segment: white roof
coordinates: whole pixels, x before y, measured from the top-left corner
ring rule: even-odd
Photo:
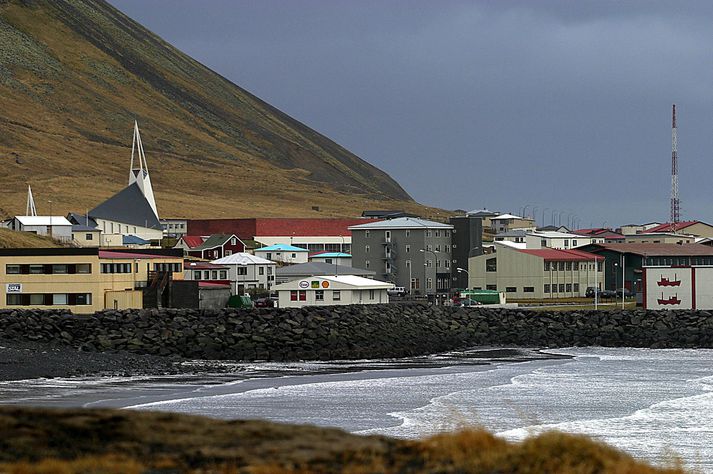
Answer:
[[[72,224],[63,216],[14,216],[23,226],[70,226],[71,228]]]
[[[445,229],[453,229],[453,225],[418,218],[408,217],[402,217],[400,218],[386,220],[370,223],[357,225],[348,227],[349,230],[357,230],[388,229],[424,229],[428,228]]]
[[[256,264],[271,265],[275,265],[275,263],[269,260],[246,253],[236,253],[231,255],[223,257],[219,259],[210,262],[214,264],[225,265],[251,265]]]
[[[532,219],[527,217],[523,217],[510,214],[502,214],[495,217],[491,218],[491,220],[512,219],[519,219],[534,220]]]
[[[526,249],[526,243],[522,242],[502,241],[495,241],[496,244],[514,248],[519,249]]]
[[[299,286],[299,282],[304,280],[319,279],[328,281],[331,283],[337,283],[354,287],[358,289],[388,289],[394,287],[393,283],[384,282],[354,275],[341,275],[335,276],[322,275],[316,276],[306,277],[277,285],[273,287],[276,290],[280,290],[281,288],[288,289]]]
[[[590,237],[581,235],[555,231],[535,231],[533,232],[529,232],[528,235],[532,235],[540,237],[549,238],[557,238],[578,239],[585,239]]]

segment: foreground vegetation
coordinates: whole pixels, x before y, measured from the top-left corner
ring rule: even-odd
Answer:
[[[84,473],[203,472],[242,473],[357,473],[368,472],[391,473],[632,473],[684,473],[681,467],[654,468],[608,446],[584,437],[552,432],[528,439],[521,443],[509,443],[481,430],[467,430],[414,441],[375,436],[357,436],[335,429],[277,424],[259,421],[224,421],[175,414],[105,410],[56,410],[21,408],[0,408],[0,473]]]
[[[0,248],[53,248],[62,246],[58,242],[48,237],[40,236],[36,234],[28,232],[18,232],[8,229],[0,228]]]

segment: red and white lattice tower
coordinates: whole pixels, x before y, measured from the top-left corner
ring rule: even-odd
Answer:
[[[677,137],[676,114],[676,107],[673,103],[672,116],[672,133],[671,184],[670,215],[670,221],[675,233],[676,226],[680,221],[680,206],[678,178]]]

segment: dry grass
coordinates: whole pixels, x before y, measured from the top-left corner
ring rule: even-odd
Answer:
[[[50,248],[61,247],[62,245],[56,241],[48,237],[40,236],[33,233],[23,232],[18,232],[7,229],[0,228],[0,248]]]
[[[452,473],[592,474],[599,473],[629,474],[684,473],[681,464],[666,468],[655,468],[613,448],[585,437],[549,432],[518,443],[510,443],[482,430],[464,430],[417,441],[400,440],[377,436],[357,436],[339,430],[305,426],[284,425],[258,421],[224,421],[162,413],[97,410],[51,410],[20,408],[0,408],[0,472],[18,474],[74,473],[207,472],[264,474],[281,473]]]

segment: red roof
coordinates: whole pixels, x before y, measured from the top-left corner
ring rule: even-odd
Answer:
[[[208,235],[218,233],[234,233],[241,239],[253,239],[260,236],[285,236],[289,237],[324,236],[351,236],[351,232],[348,227],[359,224],[377,222],[377,219],[352,218],[249,218],[245,219],[215,219],[187,220],[188,232],[194,235]]]
[[[578,250],[572,249],[567,250],[546,248],[547,249],[519,249],[520,252],[540,257],[547,261],[582,261],[603,260],[605,258],[594,254]]]
[[[205,281],[199,281],[198,284],[199,287],[216,288],[230,288],[231,286],[230,284],[226,283],[220,283]]]
[[[675,224],[669,223],[662,224],[647,230],[642,233],[645,233],[671,232],[675,230],[680,230],[695,224],[702,223],[699,221],[686,221]]]
[[[175,259],[180,257],[166,255],[148,254],[138,253],[120,252],[104,250],[99,250],[99,258],[108,259]]]
[[[186,235],[180,238],[189,248],[193,248],[201,245],[204,241],[204,240],[201,236],[191,235]]]
[[[573,230],[572,233],[580,235],[594,237],[598,237],[613,240],[619,240],[624,238],[624,236],[607,228],[591,228],[587,229],[583,229]]]

